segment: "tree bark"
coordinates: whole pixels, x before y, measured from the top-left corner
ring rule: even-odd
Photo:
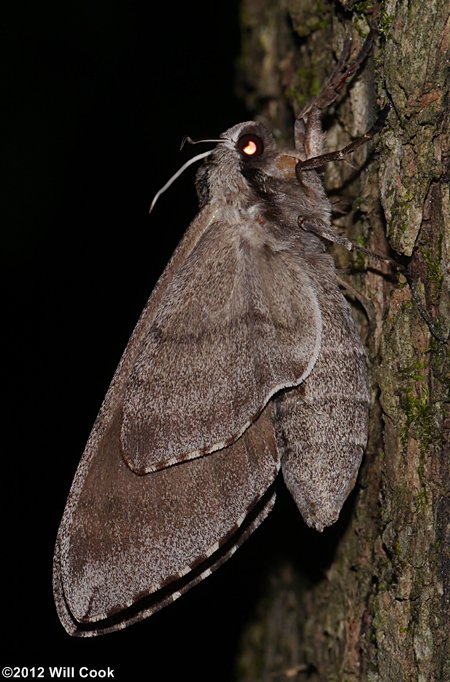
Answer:
[[[342,194],[352,203],[351,213],[337,222],[337,229],[374,252],[389,254],[407,269],[408,281],[391,266],[335,249],[336,261],[348,282],[369,299],[365,312],[349,289],[371,363],[372,399],[370,438],[356,490],[335,528],[317,536],[306,530],[290,541],[303,544],[304,561],[285,554],[274,559],[253,618],[243,633],[236,675],[238,682],[289,680],[433,681],[450,679],[448,639],[449,563],[444,530],[448,520],[448,393],[448,274],[445,267],[449,260],[448,195],[445,173],[448,142],[445,105],[447,92],[445,80],[449,32],[446,0],[387,0],[380,2],[345,0],[244,0],[242,15],[244,42],[238,86],[248,105],[282,138],[291,134],[293,113],[315,94],[332,69],[346,36],[352,36],[356,50],[371,26],[379,28],[374,52],[327,119],[329,149],[339,148],[368,129],[376,117],[377,103],[390,102],[392,107],[386,126],[375,142],[360,148],[349,163],[328,164],[325,180],[331,195]]]

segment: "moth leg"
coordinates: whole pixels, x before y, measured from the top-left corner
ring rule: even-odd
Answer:
[[[341,288],[346,289],[346,298],[353,298],[359,302],[362,307],[367,318],[369,329],[369,335],[373,336],[376,329],[376,318],[375,307],[371,300],[346,281],[337,275],[336,274],[336,279]]]
[[[298,221],[299,226],[306,231],[311,232],[328,242],[335,243],[345,248],[349,251],[354,250],[365,254],[370,257],[382,262],[389,264],[393,269],[403,275],[407,282],[418,311],[424,321],[435,339],[442,343],[446,343],[448,337],[440,331],[423,304],[417,286],[417,280],[413,277],[405,266],[391,258],[362,247],[343,236],[336,234],[332,228],[323,223],[316,223],[308,221],[299,216]],[[366,305],[360,301],[365,309],[370,323],[371,319],[369,312]]]
[[[403,266],[390,257],[379,254],[363,247],[353,242],[347,238],[336,233],[331,226],[326,225],[325,223],[308,221],[300,216],[298,220],[299,227],[308,232],[311,232],[316,235],[329,242],[337,244],[344,247],[349,251],[358,251],[378,260],[389,264],[397,270],[403,272]]]
[[[317,224],[309,223],[299,217],[298,220],[299,226],[308,231],[312,232],[327,241],[338,244],[349,251],[354,250],[360,251],[366,254],[374,257],[381,261],[390,263],[398,267],[397,263],[391,259],[372,252],[356,244],[347,238],[339,235],[334,232],[332,228],[323,223]],[[348,283],[337,276],[338,283],[350,292],[354,297],[362,306],[366,314],[371,332],[375,330],[376,326],[375,321],[375,311],[372,302]]]
[[[321,111],[332,104],[337,98],[344,85],[353,75],[364,61],[371,50],[375,35],[371,30],[355,60],[347,67],[351,49],[351,40],[346,40],[340,57],[333,72],[317,96],[302,109],[296,119],[294,131],[296,149],[305,151],[305,158],[312,156],[319,156],[324,151],[324,139],[320,121]]]
[[[351,153],[374,137],[383,128],[391,106],[387,103],[383,108],[373,126],[365,133],[360,137],[350,143],[342,149],[333,152],[321,154],[307,158],[298,162],[295,170],[297,178],[300,180],[302,172],[311,170],[322,167],[326,163],[333,161],[337,161],[344,160],[346,156]]]
[[[398,268],[405,277],[406,279],[418,311],[425,323],[428,327],[430,332],[435,339],[441,343],[447,343],[449,336],[448,329],[442,333],[426,309],[423,304],[417,287],[418,279],[411,275],[407,268],[399,266]]]
[[[357,248],[357,245],[347,238],[337,234],[334,231],[331,227],[322,222],[317,222],[308,221],[300,215],[297,220],[300,228],[307,232],[310,232],[329,242],[336,243],[344,247],[350,252],[353,248]]]

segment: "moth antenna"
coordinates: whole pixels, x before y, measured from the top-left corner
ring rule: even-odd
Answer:
[[[186,143],[194,145],[194,144],[205,143],[217,143],[226,141],[222,138],[204,138],[194,139],[189,136],[184,136],[181,143],[180,147],[180,151],[181,151]]]
[[[152,201],[149,210],[149,214],[152,211],[158,199],[171,185],[187,168],[195,162],[204,158],[210,155],[214,150],[209,150],[197,155],[184,163],[182,167],[169,179],[161,189],[157,191]]]

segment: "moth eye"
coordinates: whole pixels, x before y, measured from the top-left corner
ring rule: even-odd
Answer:
[[[240,137],[237,142],[237,147],[244,157],[252,157],[259,156],[263,153],[264,149],[263,141],[259,136],[252,134],[245,134]]]

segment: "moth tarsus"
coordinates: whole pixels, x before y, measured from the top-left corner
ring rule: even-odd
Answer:
[[[270,512],[275,498],[274,482],[280,470],[306,524],[319,531],[335,522],[356,480],[366,442],[369,398],[366,355],[348,305],[339,288],[332,258],[326,252],[322,237],[332,236],[331,207],[319,175],[311,168],[304,174],[297,165],[324,155],[319,106],[330,105],[367,55],[373,37],[369,37],[352,66],[345,67],[349,49],[317,98],[300,112],[294,125],[295,147],[281,151],[265,127],[252,121],[241,123],[223,133],[216,147],[205,154],[196,179],[200,208],[155,288],[132,335],[101,408],[74,479],[57,538],[54,561],[54,592],[58,615],[69,634],[87,637],[123,628],[169,604],[223,563]]]

